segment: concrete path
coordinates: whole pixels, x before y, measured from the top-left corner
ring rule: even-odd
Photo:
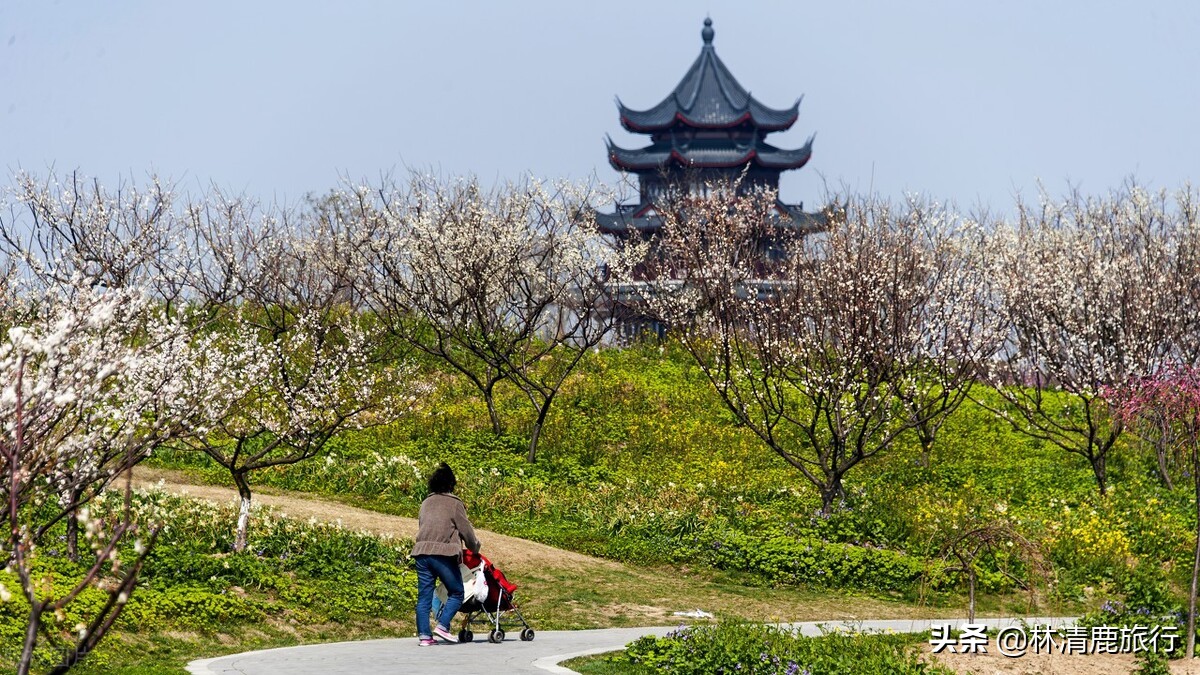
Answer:
[[[538,632],[532,642],[520,642],[513,630],[502,644],[491,644],[484,639],[458,645],[442,644],[432,647],[419,647],[414,637],[312,645],[267,650],[194,661],[187,668],[194,675],[308,675],[395,674],[509,675],[541,673],[574,673],[556,664],[574,657],[618,650],[642,635],[663,635],[674,628],[668,627]],[[867,621],[844,624],[833,622],[808,622],[787,625],[805,635],[820,635],[823,629],[840,628],[863,631],[921,632],[929,629],[931,624],[949,624],[957,629],[966,619],[941,619],[937,620],[909,620]],[[1073,620],[1064,617],[1023,618],[1029,624],[1069,625]],[[1019,624],[1023,619],[980,619],[976,621],[995,628]]]

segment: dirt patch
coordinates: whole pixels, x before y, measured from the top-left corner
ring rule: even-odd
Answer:
[[[306,520],[311,518],[328,523],[339,523],[350,529],[403,538],[414,538],[417,531],[417,519],[380,513],[306,495],[278,491],[264,492],[254,496],[256,504],[269,506],[293,519]],[[557,568],[576,566],[589,568],[623,569],[618,563],[484,530],[477,531],[483,546],[482,553],[508,574],[511,570],[522,572],[548,566]],[[190,484],[179,472],[139,466],[135,470],[134,487],[158,486],[170,492],[224,504],[237,500],[236,489],[216,486]]]
[[[977,654],[929,654],[926,646],[926,659],[952,669],[957,673],[979,675],[1127,675],[1138,668],[1138,663],[1132,654],[1113,654],[1065,655],[1056,653],[1046,654],[1030,654],[1017,658],[1009,658],[997,653]],[[1200,675],[1200,664],[1174,661],[1170,665],[1170,672],[1174,675]]]
[[[623,618],[627,620],[633,620],[636,625],[659,624],[664,622],[671,614],[671,610],[657,606],[623,603],[606,605],[596,608],[601,615],[609,619]]]

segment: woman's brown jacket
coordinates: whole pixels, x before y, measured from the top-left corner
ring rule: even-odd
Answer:
[[[455,495],[448,493],[433,493],[424,500],[420,508],[418,522],[418,531],[411,555],[428,555],[459,556],[464,545],[477,554],[480,548],[480,543],[467,516],[464,503]]]

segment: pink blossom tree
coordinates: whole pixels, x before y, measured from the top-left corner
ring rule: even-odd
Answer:
[[[1108,389],[1105,393],[1114,408],[1115,415],[1122,423],[1135,429],[1143,438],[1150,439],[1173,461],[1186,468],[1185,475],[1190,477],[1194,493],[1194,503],[1197,524],[1189,599],[1187,634],[1187,658],[1193,658],[1195,649],[1197,595],[1200,578],[1200,366],[1172,365],[1154,374],[1135,381],[1124,387]]]

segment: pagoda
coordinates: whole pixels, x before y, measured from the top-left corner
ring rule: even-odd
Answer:
[[[607,139],[609,163],[619,171],[638,175],[639,198],[636,204],[617,204],[614,212],[594,214],[600,233],[613,236],[620,247],[631,241],[652,241],[662,224],[659,208],[668,208],[672,196],[708,197],[712,186],[735,185],[740,193],[766,188],[777,192],[781,172],[803,167],[812,158],[812,137],[799,149],[782,149],[765,142],[769,133],[789,130],[798,118],[801,98],[785,109],[766,107],[741,86],[714,51],[712,20],[706,17],[701,34],[703,44],[700,54],[671,93],[655,106],[645,110],[634,110],[617,101],[622,126],[630,132],[649,135],[651,145],[637,149],[625,149]],[[643,272],[634,271],[635,278],[615,285],[611,310],[617,318],[619,339],[630,340],[645,334],[664,335],[667,327],[643,312],[642,303],[649,286]],[[823,229],[823,215],[803,212],[802,204],[790,205],[776,199],[776,229],[783,236],[800,236]],[[776,247],[766,239],[760,249],[768,256]]]
[[[802,168],[812,156],[812,136],[800,149],[780,149],[766,142],[768,134],[789,129],[797,120],[801,98],[785,109],[770,108],[757,100],[741,86],[714,51],[712,20],[706,17],[701,34],[703,42],[702,51],[672,92],[656,105],[646,110],[634,110],[617,101],[622,126],[630,132],[650,135],[651,145],[637,149],[625,149],[607,139],[609,163],[619,171],[638,174],[640,196],[637,204],[617,204],[615,212],[595,214],[600,231],[623,241],[631,237],[649,238],[661,225],[656,204],[674,188],[685,188],[690,194],[703,194],[707,185],[736,182],[742,191],[758,188],[778,189],[780,172]],[[803,212],[802,205],[787,205],[780,201],[777,205],[783,228],[799,233],[821,229],[819,216]]]

